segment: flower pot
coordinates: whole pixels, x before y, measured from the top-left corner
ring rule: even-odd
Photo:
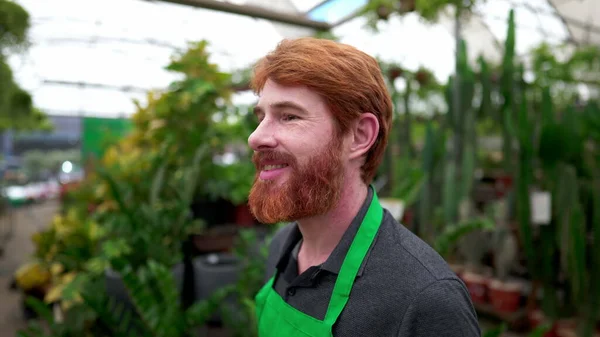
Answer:
[[[554,327],[556,337],[578,337],[577,330],[577,324],[576,320],[572,319],[561,319],[556,322],[556,323]]]
[[[541,310],[537,309],[536,309],[534,310],[533,310],[527,314],[527,318],[531,329],[534,329],[548,321],[545,315]]]
[[[235,240],[237,237],[237,232],[222,231],[220,232],[215,232],[207,233],[199,235],[192,235],[192,241],[194,246],[197,251],[204,254],[208,253],[225,252],[230,251],[235,244]]]
[[[39,317],[37,312],[26,303],[26,298],[33,297],[41,301],[43,301],[48,289],[47,285],[43,287],[39,287],[32,289],[23,292],[21,298],[21,304],[22,316],[26,321],[36,319]],[[51,310],[52,305],[47,303],[47,308]]]
[[[579,335],[577,333],[575,328],[567,327],[563,327],[561,328],[557,328],[556,333],[556,337],[579,337]]]
[[[487,297],[488,289],[487,278],[481,275],[471,272],[467,271],[462,274],[462,278],[468,290],[472,300],[476,304],[483,304],[487,303]]]
[[[558,337],[557,330],[560,325],[560,321],[558,322],[552,322],[540,309],[536,309],[529,312],[527,316],[530,324],[530,330],[533,330],[540,326],[545,324],[551,327],[541,336],[546,337]]]
[[[203,301],[208,299],[218,290],[224,287],[233,285],[237,282],[242,270],[243,266],[240,260],[235,256],[229,253],[214,253],[196,257],[192,260],[193,270],[193,280],[194,302]],[[225,307],[229,309],[229,313],[235,316],[244,314],[242,309],[238,307],[234,296],[230,296],[224,301],[220,303],[221,308]],[[214,313],[208,320],[208,324],[222,324],[222,318],[219,313]],[[174,267],[175,273],[183,274],[183,265]]]
[[[246,227],[254,225],[255,221],[255,219],[250,210],[247,204],[242,204],[235,207],[235,223],[238,225]]]
[[[512,313],[518,311],[520,307],[522,287],[519,283],[511,282],[503,282],[499,280],[492,280],[489,285],[489,295],[490,301],[493,307],[497,312],[508,313]]]

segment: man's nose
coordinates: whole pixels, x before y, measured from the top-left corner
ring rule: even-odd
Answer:
[[[268,120],[263,120],[249,137],[248,142],[249,146],[255,151],[257,151],[276,147],[277,142],[276,141],[274,129]]]

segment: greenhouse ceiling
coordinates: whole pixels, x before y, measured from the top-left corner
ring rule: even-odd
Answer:
[[[442,80],[453,72],[454,56],[454,24],[450,14],[442,18],[438,24],[425,24],[415,15],[409,14],[379,25],[378,33],[365,28],[365,19],[355,15],[368,0],[231,0],[226,2],[213,0],[52,0],[15,0],[29,11],[32,17],[31,48],[25,53],[13,56],[10,61],[18,81],[33,94],[36,105],[50,114],[63,115],[127,116],[134,112],[133,99],[145,101],[145,91],[164,88],[177,77],[163,69],[173,54],[184,49],[189,41],[209,40],[214,62],[227,71],[247,67],[274,47],[282,38],[312,35],[316,28],[329,28],[340,39],[384,60],[397,62],[408,68],[428,67]],[[472,60],[481,54],[492,60],[499,60],[509,9],[516,9],[517,49],[522,56],[543,41],[558,45],[567,42],[577,45],[591,44],[600,45],[600,0],[489,0],[476,9],[476,15],[463,24],[463,35],[467,41]],[[255,97],[246,92],[235,97],[237,102],[250,103]]]

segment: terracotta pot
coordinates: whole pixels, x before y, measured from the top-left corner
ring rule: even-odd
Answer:
[[[504,282],[497,280],[492,280],[489,285],[489,297],[493,307],[497,312],[510,313],[516,312],[520,307],[522,287],[519,283],[509,282]]]
[[[413,228],[414,210],[411,208],[409,208],[405,210],[403,214],[401,223],[408,228],[411,229]]]
[[[197,251],[203,253],[221,252],[225,252],[229,251],[233,248],[237,234],[233,233],[213,233],[209,234],[197,235],[192,236],[192,241]]]
[[[556,333],[556,337],[578,337],[578,334],[576,333],[576,329],[568,327],[564,327],[562,328],[557,328]]]
[[[531,330],[536,328],[547,321],[547,319],[545,315],[541,310],[537,309],[535,309],[528,313],[527,316],[530,326]]]
[[[487,303],[488,283],[487,278],[481,275],[466,271],[462,274],[462,278],[469,292],[473,302],[476,304],[483,304]]]
[[[542,311],[538,309],[536,309],[530,312],[529,312],[527,316],[530,324],[530,328],[532,331],[543,324],[547,324],[551,326],[551,327],[548,331],[544,333],[543,337],[557,337],[556,330],[556,323],[550,325],[550,321]]]
[[[242,204],[237,206],[236,205],[235,212],[236,212],[235,217],[235,222],[237,225],[244,226],[251,226],[255,223],[255,219],[250,210],[247,204]]]
[[[578,337],[577,330],[577,324],[576,320],[572,319],[562,319],[558,321],[557,321],[555,325],[555,329],[554,329],[556,333],[555,336],[558,337]]]

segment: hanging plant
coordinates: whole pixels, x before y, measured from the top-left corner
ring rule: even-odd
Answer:
[[[430,23],[434,23],[438,21],[440,14],[444,12],[448,6],[455,7],[459,4],[461,15],[470,14],[476,5],[487,0],[399,0],[370,0],[363,10],[361,14],[367,18],[367,26],[373,29],[377,30],[377,23],[381,21],[387,21],[392,18],[394,14],[403,15],[410,13],[417,13],[421,18]]]
[[[416,72],[415,77],[420,86],[426,86],[430,80],[431,79],[431,75],[428,71],[421,69],[420,70]]]
[[[388,71],[388,77],[391,82],[392,82],[398,78],[403,76],[404,71],[401,67],[397,66],[392,66]]]
[[[392,9],[384,5],[380,5],[377,9],[376,11],[377,15],[380,20],[388,20],[390,15],[392,14]]]
[[[416,1],[414,0],[406,0],[402,1],[398,1],[399,5],[399,13],[403,14],[406,13],[412,12],[416,10]]]

